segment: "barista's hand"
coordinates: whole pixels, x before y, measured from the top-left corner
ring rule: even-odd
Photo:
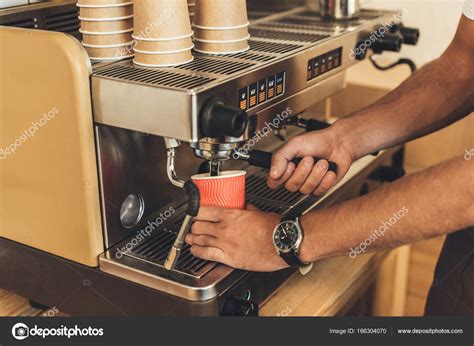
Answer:
[[[277,253],[273,245],[272,237],[274,228],[280,221],[281,215],[262,212],[250,205],[247,210],[235,210],[213,207],[202,207],[192,227],[192,233],[187,235],[186,242],[192,246],[191,251],[194,256],[207,260],[223,263],[235,268],[256,271],[274,271],[288,266]]]
[[[272,166],[268,179],[268,185],[272,190],[284,185],[286,189],[292,192],[300,191],[303,194],[308,194],[321,195],[325,193],[342,179],[349,169],[354,159],[352,154],[349,149],[345,147],[341,138],[334,126],[329,129],[307,133],[294,138],[284,145],[273,155]],[[334,172],[328,171],[328,160],[337,163],[337,176]],[[291,160],[295,158],[303,158],[297,168]],[[313,157],[322,158],[315,164]]]

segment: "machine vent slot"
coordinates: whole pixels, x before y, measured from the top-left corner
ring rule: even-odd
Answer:
[[[382,12],[375,10],[363,9],[358,17],[358,18],[344,22],[344,23],[355,22],[358,20],[372,20],[378,17],[382,14]],[[311,19],[318,20],[321,22],[325,22],[324,21],[320,16],[319,12],[311,11],[307,10],[297,14],[298,16],[307,17]]]
[[[203,72],[228,75],[247,69],[255,65],[256,64],[248,63],[238,62],[216,58],[207,57],[200,55],[196,55],[195,60],[179,67],[181,69]]]
[[[275,57],[273,56],[260,54],[254,53],[247,51],[248,52],[236,53],[238,54],[229,55],[229,57],[235,58],[248,60],[258,62],[266,62],[274,59]]]
[[[33,29],[38,28],[38,26],[36,18],[30,18],[26,19],[9,22],[3,23],[0,25],[9,26],[21,28],[26,28]]]
[[[74,32],[80,29],[80,25],[78,17],[79,14],[77,10],[67,12],[58,14],[46,15],[45,17],[46,29],[49,30],[63,32]]]
[[[304,33],[283,31],[261,29],[261,27],[254,27],[249,30],[252,37],[286,41],[297,42],[313,43],[329,37],[329,35],[319,34]]]
[[[213,78],[191,74],[182,74],[161,69],[143,68],[132,65],[114,64],[95,73],[96,76],[108,77],[108,78],[124,80],[146,84],[184,89],[191,89],[208,83],[214,80]]]
[[[270,53],[283,54],[294,51],[303,47],[300,45],[279,43],[264,41],[249,40],[250,47],[252,51],[263,52]]]

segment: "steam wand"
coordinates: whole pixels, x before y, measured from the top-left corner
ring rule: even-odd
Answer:
[[[177,139],[165,138],[165,144],[167,151],[167,174],[169,179],[172,184],[178,187],[183,188],[188,198],[188,204],[184,220],[179,230],[176,238],[165,261],[164,266],[166,270],[173,270],[177,265],[184,243],[185,238],[191,227],[193,219],[198,214],[200,205],[200,196],[199,191],[195,184],[191,181],[185,181],[178,179],[175,169],[176,148],[180,147],[180,143]]]

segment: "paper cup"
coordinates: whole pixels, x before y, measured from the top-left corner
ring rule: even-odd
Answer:
[[[181,65],[193,61],[193,57],[192,53],[190,49],[186,49],[185,51],[179,52],[168,53],[162,52],[150,52],[144,53],[135,51],[135,56],[134,63],[141,66],[150,67],[171,67]]]
[[[223,41],[244,39],[248,37],[249,33],[248,26],[237,29],[224,30],[206,29],[199,27],[193,26],[194,33],[194,37],[198,39],[204,40],[217,41]]]
[[[96,60],[106,59],[107,60],[114,60],[114,59],[118,60],[126,58],[133,56],[133,50],[131,51],[132,42],[124,44],[106,45],[91,45],[83,43],[83,45],[88,53],[91,59]]]
[[[198,188],[200,193],[200,202],[201,206],[215,206],[232,209],[245,209],[245,181],[246,171],[223,171],[216,177],[211,177],[209,173],[194,175],[191,178]]]
[[[247,7],[246,0],[196,0],[195,18],[194,22],[200,26],[211,27],[231,27],[244,25],[248,23]]]
[[[131,3],[133,1],[129,0],[78,0],[77,3],[77,5],[82,6],[80,5],[104,6],[108,6],[112,5],[117,4]]]
[[[235,41],[201,41],[195,38],[195,46],[194,50],[199,53],[216,55],[227,54],[233,54],[240,53],[246,51],[250,49],[248,42],[248,39],[241,40]]]
[[[122,31],[126,30],[133,29],[133,16],[125,16],[127,17],[115,18],[104,18],[97,20],[90,19],[79,17],[81,21],[81,30],[88,32],[109,32]]]
[[[83,39],[83,43],[89,45],[109,45],[124,44],[128,43],[132,41],[132,30],[121,31],[115,32],[105,33],[85,32],[81,30],[80,31],[82,34]]]
[[[133,15],[133,8],[132,3],[126,3],[122,4],[118,4],[112,5],[105,7],[106,6],[90,5],[78,5],[80,8],[80,14],[81,18],[91,18],[95,19],[102,18],[111,18],[128,16]]]
[[[165,38],[180,37],[188,34],[192,31],[189,18],[188,5],[186,0],[140,0],[134,2],[134,32],[135,36],[160,39]]]
[[[193,43],[191,37],[182,38],[182,39],[162,41],[144,41],[136,39],[135,42],[135,48],[137,51],[160,52],[178,51],[181,50],[192,49]]]

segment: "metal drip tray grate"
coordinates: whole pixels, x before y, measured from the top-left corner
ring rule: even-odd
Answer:
[[[172,218],[161,228],[156,230],[150,239],[133,247],[129,252],[124,255],[131,257],[162,267],[176,237],[176,234],[184,218],[184,210],[185,206],[181,206],[178,210],[176,216]],[[251,175],[249,174],[246,182],[247,196],[247,202],[253,204],[261,210],[268,212],[283,213],[294,205],[303,198],[302,194],[289,192],[283,188],[272,190],[268,188],[263,171],[259,173]],[[190,247],[187,245],[183,248],[182,253],[175,270],[183,274],[195,277],[202,277],[217,265],[216,263],[202,260],[193,256],[190,251]]]
[[[252,37],[257,38],[263,38],[267,39],[287,41],[296,42],[313,43],[329,37],[329,35],[318,34],[304,33],[285,31],[270,30],[262,29],[265,26],[258,26],[249,30]]]
[[[162,69],[154,69],[137,67],[130,61],[115,64],[95,72],[95,75],[108,78],[126,80],[149,85],[171,87],[182,89],[192,89],[210,82],[214,80],[213,78],[192,74],[183,74],[176,72],[176,70],[171,71]]]
[[[195,60],[178,68],[182,69],[203,72],[221,74],[229,75],[243,70],[255,65],[251,63],[238,62],[226,59],[213,58],[201,55],[195,54]]]

